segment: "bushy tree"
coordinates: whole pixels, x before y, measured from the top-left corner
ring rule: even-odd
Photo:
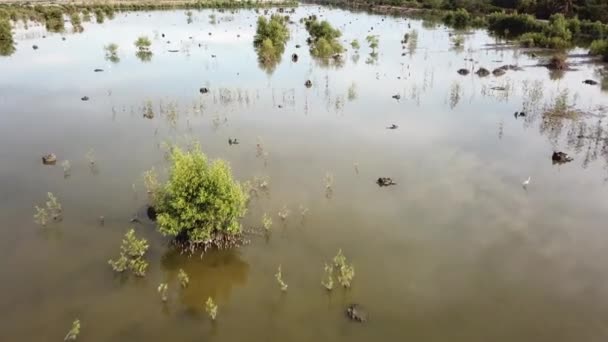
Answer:
[[[312,55],[316,57],[326,58],[336,54],[340,53],[344,50],[338,39],[341,35],[341,32],[337,29],[333,28],[329,22],[325,21],[320,22],[315,19],[317,18],[312,18],[307,20],[305,26],[310,35],[310,40],[311,45],[310,50]]]
[[[156,211],[159,231],[164,235],[175,237],[182,243],[191,248],[201,245],[205,248],[210,245],[221,247],[231,243],[237,237],[241,235],[242,229],[239,220],[246,212],[247,195],[240,183],[233,179],[230,167],[222,160],[216,160],[211,163],[198,147],[190,151],[183,151],[175,146],[171,153],[172,163],[168,181],[162,188],[158,198]]]

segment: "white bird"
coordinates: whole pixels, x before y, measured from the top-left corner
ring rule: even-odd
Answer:
[[[527,189],[527,187],[530,183],[531,179],[530,175],[527,180],[523,181],[522,185],[524,189]]]

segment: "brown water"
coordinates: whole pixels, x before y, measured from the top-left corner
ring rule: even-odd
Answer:
[[[608,337],[608,269],[603,261],[608,248],[605,136],[600,106],[608,104],[608,98],[599,87],[581,84],[587,78],[599,79],[594,64],[578,64],[578,70],[555,76],[520,50],[496,47],[496,41],[481,30],[465,35],[464,50],[452,49],[448,29],[416,21],[301,5],[291,19],[316,13],[342,29],[345,43],[357,37],[362,46],[358,58],[349,50],[342,66],[326,66],[310,58],[305,43],[307,35],[301,23],[290,25],[292,35],[280,64],[271,72],[259,67],[252,43],[257,15],[252,11],[216,13],[220,23],[209,24],[209,11],[195,12],[189,25],[183,11],[124,13],[101,25],[86,22],[83,34],[51,34],[36,26],[17,29],[18,52],[0,60],[0,286],[0,341],[60,341],[77,317],[83,322],[79,341],[487,341],[600,341]],[[252,201],[243,226],[260,227],[264,212],[275,221],[269,238],[250,235],[251,244],[236,250],[209,253],[202,259],[175,255],[150,223],[132,225],[128,220],[147,203],[141,174],[150,167],[166,170],[162,141],[186,144],[198,141],[209,156],[228,159],[238,180],[267,176],[270,190]],[[116,276],[106,262],[118,255],[121,238],[130,226],[150,242],[148,275],[142,279]],[[323,266],[341,248],[357,270],[350,290],[337,288],[329,294],[321,285]],[[542,112],[567,88],[570,103],[595,115],[572,119],[543,120]],[[43,204],[49,190],[63,203],[64,221],[43,227],[33,223],[34,206]],[[483,66],[491,70],[504,64],[516,64],[525,68],[499,77],[459,76],[456,69]],[[153,38],[153,57],[147,64],[136,58],[133,43],[142,33]],[[370,315],[367,324],[350,323],[344,314],[345,305],[355,302],[364,305]],[[366,63],[370,50],[364,40],[371,27],[381,37],[377,63]],[[204,301],[211,295],[219,305],[218,320],[212,324],[204,310]],[[105,61],[103,46],[112,42],[119,44],[120,63]],[[561,166],[550,163],[553,149],[569,152],[576,160]],[[155,290],[160,282],[169,282],[169,302],[164,306]],[[60,160],[55,167],[41,165],[40,155],[54,151]],[[274,276],[280,263],[289,289],[282,294]],[[180,267],[190,275],[190,287],[181,290],[176,277]],[[417,44],[401,49],[402,35],[417,30]],[[392,177],[399,185],[380,189],[374,182],[380,176]],[[71,175],[65,179],[59,162],[71,160]],[[97,167],[91,170],[84,154],[93,149]],[[141,117],[148,102],[156,115],[152,120]],[[324,177],[333,175],[332,193],[327,197]],[[276,215],[285,205],[291,212],[285,223]],[[256,157],[257,144],[262,143],[267,156]],[[524,108],[528,116],[515,119],[513,113]],[[241,144],[229,147],[227,139],[237,137]],[[198,88],[208,86],[211,93],[199,95]],[[521,184],[528,176],[532,179],[526,191]],[[296,64],[290,60],[294,51],[301,57]],[[310,90],[303,86],[308,78],[314,83]],[[303,218],[300,207],[309,209]]]

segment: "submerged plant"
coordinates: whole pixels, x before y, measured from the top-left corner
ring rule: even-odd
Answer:
[[[161,184],[158,180],[158,176],[154,167],[151,170],[145,171],[143,176],[144,178],[144,183],[152,206],[154,206],[157,200],[160,193],[161,188]]]
[[[34,215],[35,222],[40,225],[44,226],[48,223],[49,217],[49,215],[46,209],[35,206],[36,212]]]
[[[62,207],[61,205],[55,196],[50,192],[48,192],[47,195],[49,199],[46,203],[46,205],[47,209],[51,216],[53,220],[58,221],[62,220]]]
[[[282,16],[277,14],[273,14],[268,21],[263,15],[258,18],[257,25],[256,34],[254,38],[254,46],[258,55],[258,59],[261,66],[265,67],[267,70],[272,71],[279,62],[284,51],[286,42],[289,38],[289,31],[287,27],[287,20]]]
[[[174,147],[171,152],[172,163],[168,180],[159,192],[156,202],[158,229],[164,235],[175,237],[181,246],[191,250],[197,247],[207,248],[211,246],[222,248],[239,245],[242,233],[242,227],[239,221],[246,211],[247,195],[241,184],[233,179],[231,169],[225,161],[221,160],[210,162],[197,144],[191,151],[184,152],[179,147]]]
[[[80,14],[79,12],[72,12],[70,15],[70,19],[73,29],[74,32],[82,32],[84,29],[82,25]]]
[[[352,101],[356,99],[357,97],[356,83],[355,85],[354,81],[348,89],[348,93],[347,97],[349,101]]]
[[[183,269],[179,269],[177,277],[182,287],[185,288],[188,286],[190,280],[188,275]]]
[[[309,41],[311,54],[316,57],[323,58],[327,58],[343,52],[344,49],[338,39],[341,35],[341,32],[337,29],[333,28],[329,22],[325,21],[320,22],[316,20],[316,16],[307,20],[305,24],[306,28],[310,35]]]
[[[149,246],[145,238],[137,239],[134,229],[130,229],[125,235],[120,248],[121,252],[119,258],[115,260],[110,259],[108,263],[115,272],[121,273],[127,270],[131,270],[136,276],[144,276],[148,265],[144,258],[144,256],[149,247]]]
[[[377,35],[369,35],[365,38],[373,52],[378,48],[379,44],[379,39]]]
[[[167,294],[168,292],[168,284],[166,283],[160,283],[157,289],[157,291],[159,294],[163,302],[167,302],[168,298]]]
[[[71,172],[71,164],[69,160],[65,160],[63,161],[62,161],[61,165],[63,169],[64,173],[64,177],[66,178],[70,176]]]
[[[105,53],[105,59],[113,63],[117,63],[121,60],[118,56],[118,45],[114,43],[111,43],[104,47]]]
[[[217,23],[217,18],[215,14],[213,13],[209,15],[209,23],[212,25],[216,25]]]
[[[343,287],[348,288],[351,286],[352,279],[354,278],[355,272],[353,264],[349,265],[348,266],[346,257],[343,254],[341,248],[336,255],[333,260],[333,265],[338,272],[337,277],[338,281]]]
[[[74,320],[71,328],[64,338],[64,341],[76,341],[80,333],[80,329],[81,327],[79,319]]]
[[[212,298],[210,297],[208,297],[208,298],[205,305],[205,309],[207,313],[212,320],[215,320],[217,315],[218,307],[214,302]]]
[[[360,47],[359,41],[356,39],[354,39],[351,43],[351,47],[356,50],[358,50]]]
[[[90,165],[94,165],[96,163],[95,154],[94,156],[94,151],[95,150],[91,149],[85,154],[85,157],[89,163]]]
[[[326,263],[324,267],[325,278],[321,283],[328,291],[332,290],[334,286],[333,273],[333,265],[329,264]]]
[[[99,24],[103,23],[105,18],[105,14],[103,10],[104,9],[98,8],[97,7],[94,11],[94,13],[96,18],[96,22]]]
[[[285,204],[282,209],[278,212],[278,216],[284,221],[286,220],[290,213],[290,211]]]
[[[263,222],[263,226],[266,231],[270,231],[271,227],[273,222],[272,223],[272,218],[265,213],[264,213],[262,221]]]
[[[277,274],[276,272],[275,277],[281,289],[281,291],[286,292],[288,287],[288,285],[283,281],[282,274],[282,268],[280,264],[278,267]]]

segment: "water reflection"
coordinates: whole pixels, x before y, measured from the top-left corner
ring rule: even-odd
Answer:
[[[174,249],[170,249],[162,257],[161,264],[167,283],[178,284],[177,275],[181,268],[189,275],[189,286],[180,290],[179,297],[180,302],[193,312],[202,313],[204,309],[204,301],[211,296],[217,304],[228,302],[233,288],[243,286],[248,282],[249,264],[243,260],[237,250],[211,251],[205,254],[203,258],[185,255]]]
[[[152,58],[153,54],[151,51],[147,50],[140,50],[135,53],[135,54],[138,59],[142,62],[150,62]],[[110,60],[118,62],[119,60],[117,57],[115,58],[110,58]]]

